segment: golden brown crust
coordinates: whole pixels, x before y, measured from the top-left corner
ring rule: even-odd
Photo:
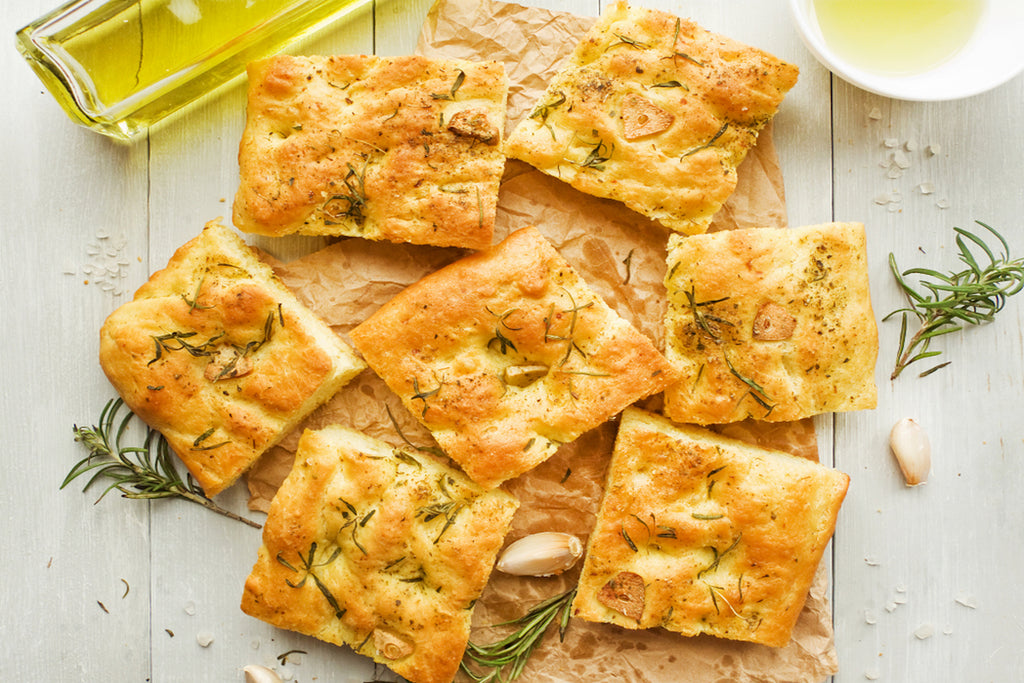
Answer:
[[[344,427],[333,426],[304,433],[299,443],[294,467],[272,502],[256,564],[246,582],[241,607],[248,614],[282,628],[297,631],[338,645],[348,645],[415,683],[448,683],[454,677],[468,640],[473,604],[483,590],[518,503],[503,491],[484,491],[457,471],[426,456],[393,450],[391,446]]]
[[[506,143],[506,153],[593,195],[616,200],[674,230],[690,234],[705,232],[714,214],[735,189],[737,167],[754,144],[761,128],[773,117],[783,97],[796,82],[798,68],[757,49],[707,31],[691,21],[659,11],[628,7],[625,3],[611,3],[556,77],[529,117],[516,126]]]
[[[696,427],[673,424],[661,417],[631,407],[623,412],[597,524],[591,537],[573,609],[575,615],[590,621],[614,623],[629,629],[661,627],[690,636],[700,633],[775,646],[787,645],[824,550],[834,530],[836,518],[848,486],[847,475],[788,454],[758,448]]]
[[[524,472],[550,457],[560,445],[605,421],[631,403],[663,389],[673,378],[670,367],[651,341],[614,313],[581,279],[534,227],[517,231],[489,251],[470,255],[409,287],[350,333],[366,360],[433,435],[443,449],[477,482],[490,487]],[[540,372],[514,373],[517,369],[539,368]]]
[[[163,435],[205,491],[212,496],[228,486],[299,421],[365,367],[350,348],[292,294],[234,232],[214,221],[198,236],[177,250],[165,269],[157,272],[138,290],[133,300],[111,313],[100,331],[100,364],[110,381],[132,411]]]
[[[301,234],[362,236],[369,239],[481,249],[491,245],[499,182],[505,162],[500,146],[504,128],[507,81],[502,63],[428,59],[418,56],[386,58],[370,56],[297,57],[279,56],[250,64],[247,121],[239,151],[240,185],[234,202],[234,224],[242,230],[269,235]]]
[[[878,349],[877,329],[870,300],[864,227],[855,223],[836,223],[791,229],[752,229],[727,231],[670,240],[666,285],[668,292],[666,355],[680,373],[680,382],[666,390],[666,414],[678,422],[708,424],[735,422],[749,417],[767,421],[791,421],[825,412],[874,408],[878,397],[873,375]]]

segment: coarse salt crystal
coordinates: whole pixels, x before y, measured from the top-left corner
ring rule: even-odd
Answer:
[[[934,635],[935,631],[934,627],[930,623],[925,623],[920,626],[914,631],[914,635],[917,639],[922,640],[928,639]]]
[[[866,671],[864,674],[865,679],[874,681],[879,679],[879,673],[872,671]]]
[[[874,120],[880,120],[882,117],[882,113],[879,107],[873,107],[870,111],[868,115],[869,119]]]
[[[933,184],[929,182],[925,182],[918,185],[918,189],[920,193],[926,195],[934,193],[935,188]]]
[[[887,138],[883,140],[883,146],[887,148],[896,148],[899,144],[898,138]]]
[[[205,648],[210,646],[214,642],[214,637],[211,633],[207,632],[202,632],[197,634],[196,638],[197,642],[201,647]]]
[[[873,201],[879,205],[884,205],[889,204],[892,200],[890,193],[883,193],[875,197]]]
[[[869,625],[873,625],[877,623],[877,619],[874,614],[871,610],[865,610],[864,615],[865,623]]]
[[[892,165],[886,173],[886,177],[889,179],[897,179],[902,177],[903,171],[900,167],[896,165]]]
[[[892,154],[892,160],[895,165],[902,169],[906,169],[909,168],[911,164],[910,159],[906,153],[901,150],[898,150]]]
[[[907,140],[904,144],[904,149],[909,152],[916,151],[918,145],[917,141],[912,138]]]
[[[190,616],[195,615],[196,611],[196,607],[194,601],[190,601],[185,604],[183,609],[186,614]]]
[[[950,202],[946,199],[941,199],[936,202],[936,206],[940,209],[946,209],[950,207]]]
[[[964,595],[956,598],[955,602],[960,605],[971,609],[976,609],[976,605],[973,597],[974,596]]]

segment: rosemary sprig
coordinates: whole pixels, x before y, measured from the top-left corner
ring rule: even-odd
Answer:
[[[348,171],[342,180],[346,191],[334,194],[325,202],[321,208],[325,224],[334,225],[346,218],[350,219],[360,226],[364,223],[366,217],[364,211],[367,201],[365,186],[365,174],[369,161],[369,157],[364,155],[364,162],[361,169],[357,170],[350,161],[347,165]]]
[[[966,325],[979,325],[993,320],[995,314],[1003,308],[1007,298],[1024,288],[1024,258],[1010,259],[1008,244],[1000,233],[981,221],[975,221],[998,238],[1003,250],[997,256],[980,236],[955,226],[959,260],[968,266],[963,270],[946,274],[927,268],[913,268],[900,272],[892,252],[889,257],[890,268],[909,305],[889,313],[883,321],[901,313],[902,319],[897,359],[891,378],[896,379],[906,367],[918,361],[940,355],[941,351],[929,350],[930,343],[936,337],[960,330]],[[983,251],[989,264],[981,265],[971,251],[971,242]],[[919,327],[909,339],[908,318],[912,315],[918,319]],[[906,279],[913,275],[921,276],[920,285],[927,293],[914,288]],[[927,369],[918,376],[923,377],[949,364],[945,362]]]
[[[693,148],[689,150],[682,155],[681,159],[685,158],[703,150],[712,147],[717,140],[726,132],[730,124],[726,121],[708,142]]]
[[[458,73],[450,90],[448,93],[432,93],[431,97],[436,100],[443,100],[454,101],[457,92],[464,82],[466,75],[464,71],[458,69]]]
[[[574,587],[568,591],[537,604],[521,617],[495,626],[514,625],[519,627],[500,641],[487,645],[479,645],[469,642],[460,666],[461,670],[478,683],[489,683],[493,681],[512,681],[519,677],[533,651],[540,643],[550,624],[557,618],[559,623],[559,638],[563,641],[571,613],[570,608],[578,587]],[[479,673],[468,666],[467,659],[485,671]]]
[[[282,557],[281,553],[277,554],[276,559],[280,564],[296,573],[305,572],[301,580],[295,583],[288,579],[284,582],[291,588],[302,588],[308,579],[312,578],[316,587],[334,610],[336,619],[341,619],[346,612],[347,608],[342,608],[333,594],[314,571],[314,569],[326,566],[335,561],[342,551],[340,547],[336,547],[330,556],[319,563],[315,562],[317,543],[313,542],[309,548],[307,556],[298,555],[301,563],[301,568],[295,566]]]
[[[123,405],[123,400],[119,398],[108,401],[101,413],[98,425],[82,427],[74,426],[75,441],[84,444],[89,451],[87,456],[75,464],[60,486],[62,490],[81,475],[91,474],[83,490],[87,490],[100,479],[106,478],[112,481],[95,502],[99,503],[113,489],[121,491],[123,497],[134,499],[148,499],[180,497],[200,505],[207,509],[259,529],[259,524],[222,508],[205,495],[189,474],[184,481],[175,467],[171,450],[163,436],[149,427],[142,446],[122,446],[122,438],[134,414],[130,412],[118,421],[117,415]]]
[[[609,148],[600,137],[596,143],[587,143],[594,145],[585,159],[578,164],[580,167],[589,168],[602,172],[605,168],[604,164],[610,160],[614,149],[614,145]]]

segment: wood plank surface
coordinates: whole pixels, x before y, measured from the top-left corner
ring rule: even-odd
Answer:
[[[85,451],[72,440],[72,425],[93,423],[112,392],[96,361],[101,322],[210,219],[227,219],[238,180],[237,149],[244,122],[244,81],[159,125],[132,145],[117,144],[68,120],[12,46],[14,31],[56,6],[54,0],[11,0],[0,5],[0,73],[5,74],[6,106],[1,107],[0,283],[4,391],[0,398],[2,514],[0,542],[7,568],[0,603],[4,620],[0,674],[7,681],[240,681],[246,663],[270,664],[297,681],[397,680],[391,673],[352,652],[267,626],[238,610],[242,582],[254,561],[260,533],[182,501],[130,502],[114,492],[95,505],[100,486],[83,495],[79,481],[60,491],[64,476]],[[1012,298],[995,323],[944,338],[935,345],[952,364],[922,379],[912,370],[890,381],[900,324],[880,318],[904,304],[886,263],[891,252],[901,265],[958,270],[953,226],[974,229],[982,219],[1005,234],[1014,255],[1024,255],[1024,136],[1017,121],[1024,98],[1024,77],[987,93],[955,102],[912,103],[871,95],[829,74],[803,46],[782,0],[650,0],[643,5],[672,11],[797,64],[802,72],[773,126],[785,181],[789,224],[801,225],[838,220],[863,222],[867,227],[872,296],[880,333],[877,410],[816,418],[822,459],[853,478],[828,559],[840,669],[835,682],[1024,681],[1024,592],[1015,589],[1024,559],[1024,504],[1024,296]],[[294,53],[412,53],[431,0],[379,0],[374,9],[293,49]],[[906,488],[887,446],[888,431],[899,418],[917,418],[931,435],[935,468],[926,486]],[[284,260],[312,251],[324,242],[309,237],[248,240]],[[595,0],[524,0],[524,4],[596,16],[602,5]],[[217,498],[225,507],[244,513],[247,493],[238,485]],[[904,151],[910,165],[892,178],[891,154]],[[292,649],[307,653],[282,665],[276,657]]]

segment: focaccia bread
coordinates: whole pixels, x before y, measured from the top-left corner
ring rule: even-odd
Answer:
[[[766,421],[791,421],[821,413],[874,408],[877,398],[874,371],[878,348],[877,328],[870,299],[864,227],[856,223],[836,223],[789,229],[743,229],[670,239],[666,283],[669,304],[666,320],[666,355],[681,374],[679,383],[665,391],[665,414],[679,422],[703,424],[729,423],[750,417]]]
[[[457,671],[469,637],[473,606],[485,586],[518,504],[512,496],[500,490],[487,491],[469,481],[462,473],[423,454],[404,451],[350,429],[334,425],[318,431],[306,431],[300,439],[292,471],[272,501],[257,561],[245,584],[241,607],[245,613],[279,627],[310,635],[369,656],[414,683],[449,683]]]
[[[275,444],[302,419],[366,367],[350,347],[306,307],[276,277],[235,232],[214,221],[207,224],[202,233],[177,250],[165,268],[153,274],[128,303],[113,311],[100,330],[100,363],[110,382],[135,414],[161,433],[208,495],[214,495],[234,482],[263,452]]]
[[[633,402],[660,391],[675,379],[670,366],[651,341],[607,306],[584,282],[535,228],[523,228],[490,250],[465,257],[410,286],[351,332],[354,345],[416,418],[431,431],[440,446],[475,482],[493,487],[530,469],[552,456],[559,446],[602,423]]]
[[[697,427],[676,425],[659,416],[631,407],[622,416],[596,526],[590,540],[572,612],[587,621],[612,623],[630,629],[663,628],[689,636],[702,634],[775,646],[785,646],[803,606],[823,552],[831,536],[850,480],[847,475],[803,458],[746,444]]]
[[[674,230],[689,234],[704,233],[714,215],[736,188],[736,169],[797,78],[798,69],[762,51],[707,31],[690,20],[659,11],[632,7],[622,2],[611,3],[550,84],[530,115],[516,126],[506,142],[506,153],[593,196],[616,200]]]
[[[277,56],[250,64],[246,127],[239,148],[240,184],[234,203],[233,221],[240,230],[274,236],[292,234],[355,236],[376,240],[480,249],[491,246],[499,183],[506,159],[501,151],[508,83],[502,63],[401,57],[352,56],[308,57]]]

